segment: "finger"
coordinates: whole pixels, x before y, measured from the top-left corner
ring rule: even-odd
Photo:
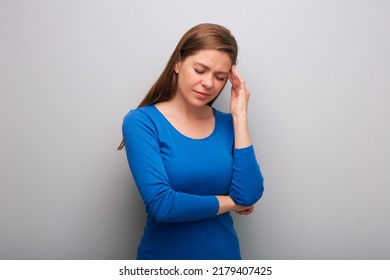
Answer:
[[[230,71],[232,80],[234,84],[234,85],[238,86],[240,84],[240,80],[237,70],[236,65],[233,65]]]
[[[247,209],[241,211],[243,215],[247,215],[253,212],[253,208],[251,207]]]
[[[245,84],[245,81],[244,80],[238,72],[235,66],[233,69],[233,71],[235,76],[239,82]]]
[[[240,88],[245,88],[245,82],[244,80],[238,72],[235,65],[234,66],[233,68],[232,66],[232,73],[235,80],[235,82],[239,87]]]
[[[239,83],[240,85],[238,77],[236,75],[235,65],[234,64],[231,68],[231,69],[229,73],[229,79],[232,84],[233,87],[238,88],[239,88]]]

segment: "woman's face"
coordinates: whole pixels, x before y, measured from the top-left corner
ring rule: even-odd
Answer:
[[[225,52],[214,50],[201,50],[187,57],[183,60],[178,61],[175,67],[175,71],[178,75],[177,92],[176,90],[175,98],[182,98],[187,103],[197,106],[203,106],[216,98],[223,88],[227,81],[229,72],[232,65],[230,58]]]

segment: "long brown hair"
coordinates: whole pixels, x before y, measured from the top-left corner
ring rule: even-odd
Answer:
[[[176,92],[177,86],[177,74],[174,70],[178,59],[184,60],[189,56],[194,54],[200,50],[216,50],[224,52],[228,54],[233,64],[236,64],[238,49],[237,43],[234,37],[228,29],[220,25],[208,23],[203,23],[193,27],[184,34],[172,54],[165,68],[158,79],[151,88],[148,93],[138,106],[137,108],[160,102],[171,100]],[[120,150],[125,146],[124,139],[117,149]],[[207,103],[210,107],[215,99]]]

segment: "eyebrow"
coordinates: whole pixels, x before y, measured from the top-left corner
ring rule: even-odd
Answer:
[[[194,64],[196,64],[207,69],[207,70],[211,70],[209,69],[211,68],[199,62],[194,62]],[[221,71],[217,71],[214,73],[219,74],[224,74],[228,75],[228,72]]]

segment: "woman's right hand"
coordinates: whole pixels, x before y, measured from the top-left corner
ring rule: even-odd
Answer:
[[[248,215],[252,213],[254,208],[254,206],[246,206],[240,205],[235,203],[232,198],[228,195],[217,195],[216,198],[218,199],[219,205],[219,210],[217,214],[217,215],[225,213],[230,211],[234,211],[241,215]]]
[[[238,211],[234,211],[240,215],[248,215],[252,213],[253,213],[254,209],[254,205],[253,205],[251,206],[250,206],[247,208],[243,210]]]

